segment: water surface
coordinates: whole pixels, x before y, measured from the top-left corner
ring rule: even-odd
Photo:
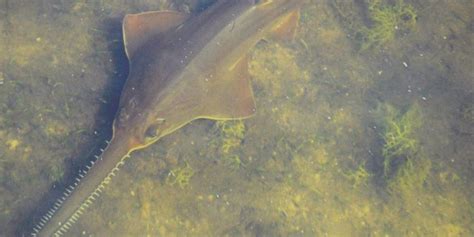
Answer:
[[[247,120],[228,122],[196,121],[143,151],[135,152],[101,197],[70,231],[72,236],[411,236],[474,236],[474,146],[474,74],[473,69],[474,7],[471,1],[372,0],[360,1],[323,1],[313,0],[303,10],[295,40],[287,43],[267,38],[254,48],[249,66],[258,107],[256,116]],[[195,12],[213,1],[145,0],[121,1],[1,0],[0,6],[0,227],[2,236],[14,236],[31,223],[32,216],[45,209],[77,170],[103,146],[110,133],[112,119],[128,70],[121,39],[121,18],[127,13],[166,9]]]

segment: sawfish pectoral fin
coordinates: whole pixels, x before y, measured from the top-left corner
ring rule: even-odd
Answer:
[[[136,51],[140,47],[151,38],[156,37],[161,33],[163,33],[180,25],[188,18],[188,14],[174,11],[153,11],[137,14],[127,14],[124,18],[122,28],[123,26],[123,34],[126,53],[129,59],[133,56]]]
[[[297,30],[300,17],[300,13],[299,8],[298,10],[292,11],[277,22],[270,31],[270,36],[274,38],[286,41],[293,41],[296,35],[296,30]]]
[[[255,114],[256,108],[254,97],[250,80],[250,75],[248,71],[248,56],[245,56],[236,63],[226,68],[221,68],[215,77],[215,79],[208,82],[206,97],[206,101],[208,101],[203,108],[202,114],[201,118],[207,118],[219,120],[234,119],[240,119],[249,117]]]

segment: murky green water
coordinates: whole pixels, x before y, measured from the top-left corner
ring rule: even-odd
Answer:
[[[101,197],[70,231],[71,236],[468,236],[474,235],[474,67],[474,4],[469,0],[422,1],[418,0],[313,1],[303,9],[296,38],[293,42],[263,41],[252,50],[252,60],[249,64],[258,110],[257,115],[244,121],[228,122],[196,121],[145,150],[134,153]],[[0,0],[0,236],[15,236],[30,224],[35,214],[46,208],[70,176],[102,146],[109,135],[121,87],[126,79],[127,69],[120,30],[123,14],[168,8],[194,12],[196,2],[186,1],[146,0],[126,1]]]

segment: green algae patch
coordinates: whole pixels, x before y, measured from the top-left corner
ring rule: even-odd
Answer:
[[[182,189],[186,188],[189,184],[191,178],[194,174],[195,172],[193,168],[187,163],[185,163],[185,165],[181,167],[177,167],[169,171],[169,173],[165,181],[167,184],[173,186],[173,185],[177,185]]]
[[[63,166],[59,164],[51,164],[48,171],[47,172],[48,175],[50,180],[54,182],[59,182],[64,178],[65,170]]]
[[[361,5],[368,21],[350,21],[359,38],[340,29],[329,4],[358,4],[365,1],[315,1],[302,12],[301,28],[294,44],[279,44],[269,41],[259,42],[249,63],[258,111],[251,119],[218,123],[198,121],[142,152],[136,152],[94,206],[72,229],[71,235],[119,236],[124,235],[147,236],[349,236],[471,236],[473,232],[472,177],[460,171],[462,155],[460,142],[454,146],[449,140],[464,141],[450,133],[438,135],[446,138],[446,144],[435,142],[423,128],[428,126],[436,132],[448,122],[431,123],[442,115],[442,111],[428,115],[430,108],[438,106],[430,98],[443,96],[418,83],[419,75],[432,76],[418,67],[447,60],[445,49],[456,48],[450,55],[458,55],[461,36],[449,33],[453,28],[461,31],[463,25],[455,21],[443,26],[447,17],[425,11],[419,22],[407,19],[399,25],[379,29],[394,31],[387,39],[374,35],[372,44],[365,35],[379,23],[371,17],[368,1]],[[46,43],[55,42],[56,35],[38,34],[39,30],[49,32],[47,25],[35,25],[15,18],[19,26],[35,27],[30,34],[19,29],[12,34],[14,40],[20,31],[26,38],[14,45],[41,47],[45,52],[11,49],[20,54],[15,58],[0,55],[2,61],[14,59],[9,63],[25,72],[2,68],[5,84],[0,86],[0,100],[17,106],[0,115],[0,201],[4,207],[0,214],[0,222],[6,226],[27,208],[31,208],[32,198],[48,189],[50,182],[62,179],[64,157],[76,157],[75,152],[65,150],[57,143],[72,136],[78,128],[93,131],[87,124],[94,124],[88,117],[103,120],[94,108],[103,97],[105,76],[116,79],[114,69],[107,70],[108,60],[117,58],[110,55],[106,40],[116,40],[121,36],[105,37],[100,27],[110,22],[90,22],[92,12],[101,20],[126,13],[166,8],[168,1],[145,0],[124,5],[116,1],[92,1],[80,0],[72,8],[71,12],[50,23],[52,27],[64,24],[66,18],[79,14],[85,15],[84,28],[63,32],[64,36],[74,32],[87,32],[66,54],[64,70],[51,70],[64,66],[61,62],[48,65],[55,54]],[[398,53],[406,55],[409,67],[410,85],[414,93],[433,96],[415,106],[404,107],[386,97],[388,91],[373,86],[390,80],[376,80],[387,75],[387,69],[374,66],[377,62],[354,53],[353,40],[370,50],[395,45]],[[422,56],[407,54],[407,45],[397,41],[402,34],[416,27],[427,29],[421,22],[430,13],[440,30],[426,34],[426,43],[436,36],[442,44],[419,44]],[[405,7],[417,1],[382,0],[371,6],[377,11],[386,11],[379,18],[384,21],[389,18],[386,13],[402,3]],[[376,130],[372,128],[372,121],[366,121],[373,103],[373,93],[389,102],[381,104]],[[70,150],[87,150],[95,144],[94,138],[83,136],[67,143]],[[472,105],[468,103],[456,111],[467,125],[472,125]],[[462,64],[453,62],[448,69],[450,83],[456,84]],[[70,100],[70,88],[89,100]],[[8,139],[16,139],[21,142],[13,151],[8,148]],[[80,80],[69,80],[71,72],[79,76],[84,65],[86,72]],[[438,9],[438,13],[451,14],[447,9],[427,4],[430,9]],[[21,91],[25,86],[37,95],[30,95]],[[449,148],[442,152],[432,147],[440,145]],[[389,64],[394,50],[386,50]],[[29,118],[37,118],[37,122],[29,126]],[[107,69],[86,73],[95,67]],[[356,14],[352,7],[344,13]],[[37,94],[52,94],[40,99]],[[4,45],[5,37],[0,37],[0,45]],[[383,186],[377,186],[378,180],[383,180]],[[59,42],[58,49],[64,49],[63,43]],[[52,117],[53,113],[68,115]],[[450,6],[463,4],[450,2]],[[18,111],[34,111],[22,114]]]
[[[17,148],[21,143],[21,141],[17,139],[9,139],[11,140],[7,140],[5,144],[7,145],[8,149],[9,150],[13,151],[17,149]]]
[[[359,51],[363,51],[371,49],[377,49],[386,46],[398,37],[406,34],[415,30],[417,23],[417,12],[415,8],[404,0],[375,0],[353,1],[347,1],[335,0],[330,3],[337,16],[345,29],[350,35],[356,47]]]
[[[245,133],[245,124],[241,119],[236,121],[217,121],[215,126],[218,132],[222,139],[221,150],[223,154],[228,154],[232,151],[239,147],[244,137]]]
[[[393,4],[389,4],[383,0],[368,0],[367,4],[368,6],[368,14],[369,18],[372,22],[371,26],[367,28],[363,28],[361,32],[362,34],[362,41],[361,50],[363,50],[374,47],[375,48],[379,47],[393,40],[398,32],[405,32],[415,29],[417,14],[415,9],[410,5],[405,3],[404,0],[398,0]]]
[[[404,199],[415,199],[418,194],[417,192],[421,190],[426,186],[429,185],[428,180],[430,180],[430,176],[432,168],[432,163],[427,157],[421,156],[414,159],[408,159],[403,166],[399,168],[396,174],[393,178],[389,180],[388,185],[389,192],[393,195],[400,196]]]
[[[353,188],[356,188],[362,185],[367,186],[369,183],[369,179],[371,178],[372,174],[368,172],[366,168],[365,169],[365,164],[360,164],[357,169],[346,173],[344,173],[344,176],[352,182],[353,186]]]
[[[452,213],[464,213],[461,215],[468,215],[468,210],[462,210],[463,205],[469,206],[467,197],[459,193],[460,184],[458,175],[445,169],[433,162],[433,157],[428,146],[424,145],[422,141],[426,119],[418,103],[414,103],[404,110],[395,107],[384,102],[379,107],[381,121],[383,132],[380,136],[384,142],[381,152],[383,159],[383,176],[385,184],[384,188],[387,194],[387,202],[383,204],[380,215],[382,216],[381,223],[386,223],[385,233],[392,235],[413,235],[418,236],[430,233],[436,233],[443,236],[453,236],[466,233],[467,222]],[[458,200],[453,202],[448,200]]]
[[[275,227],[282,236],[300,235],[304,236],[343,235],[350,233],[354,235],[367,235],[367,227],[376,223],[376,209],[372,203],[378,202],[370,197],[370,192],[364,184],[354,188],[353,180],[345,177],[345,173],[340,164],[340,158],[333,152],[330,144],[305,144],[299,153],[294,155],[290,163],[278,165],[285,171],[278,171],[286,174],[281,180],[275,181],[262,191],[266,192],[254,200],[254,204],[262,213],[261,218],[275,222]],[[282,163],[282,156],[277,160],[268,160],[265,167],[269,171],[265,176],[270,176],[271,172],[275,172],[275,164]]]
[[[403,113],[389,104],[383,104],[379,106],[379,111],[381,118],[381,126],[383,130],[381,136],[384,142],[382,149],[384,176],[389,177],[398,171],[396,171],[398,167],[407,161],[414,159],[421,153],[420,143],[417,136],[417,132],[422,122],[421,112],[418,104],[412,105],[407,111]]]
[[[263,43],[256,46],[252,59],[249,63],[249,71],[251,75],[255,75],[254,82],[256,85],[257,89],[254,93],[264,93],[270,95],[276,99],[280,97],[289,98],[299,98],[305,95],[305,88],[310,77],[309,73],[301,68],[297,63],[295,51],[276,43]]]
[[[213,137],[210,143],[217,149],[218,156],[217,160],[223,163],[222,164],[231,169],[238,169],[246,165],[242,160],[240,154],[241,149],[241,145],[245,137],[246,128],[243,120],[229,120],[227,121],[219,121],[215,122],[212,131]]]

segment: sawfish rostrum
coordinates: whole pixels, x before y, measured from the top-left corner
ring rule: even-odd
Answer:
[[[113,135],[106,149],[79,173],[75,183],[68,187],[64,194],[38,222],[33,228],[32,236],[63,236],[101,193],[129,156],[132,151],[146,147],[190,122],[199,118],[218,120],[243,119],[252,116],[256,110],[247,67],[248,51],[261,39],[267,36],[290,37],[298,20],[298,8],[303,1],[297,0],[250,1],[246,0],[220,0],[200,14],[190,16],[183,13],[171,11],[163,11],[126,15],[123,22],[123,31],[126,53],[129,60],[130,72],[122,93],[117,114],[113,124]]]

